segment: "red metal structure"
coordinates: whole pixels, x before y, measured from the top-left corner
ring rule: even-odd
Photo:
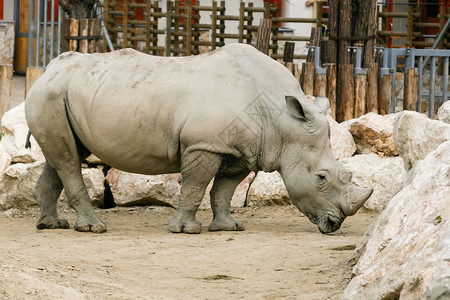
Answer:
[[[4,19],[4,1],[2,0],[0,0],[0,20]]]

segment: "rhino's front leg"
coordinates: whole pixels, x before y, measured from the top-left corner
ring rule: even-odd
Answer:
[[[211,206],[214,214],[214,218],[209,227],[209,231],[215,231],[224,230],[231,231],[236,230],[240,231],[245,229],[243,223],[233,218],[230,211],[231,201],[236,188],[243,179],[250,173],[248,171],[233,175],[216,175],[213,186],[210,193],[211,197]]]
[[[181,232],[188,233],[200,233],[201,229],[201,224],[195,217],[198,208],[201,203],[203,197],[207,186],[219,169],[222,159],[220,154],[204,151],[195,151],[183,156],[182,160],[181,175],[182,175],[180,197],[176,214],[169,224],[168,229],[172,232],[177,233]]]

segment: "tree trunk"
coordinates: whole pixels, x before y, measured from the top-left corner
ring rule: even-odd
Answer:
[[[95,3],[99,0],[60,0],[59,3],[64,12],[68,14],[69,18],[82,19],[89,19],[95,17],[94,7]]]
[[[366,38],[355,42],[362,45],[363,52],[362,53],[362,67],[369,67],[374,61],[374,52],[375,38],[376,28],[377,0],[354,0],[357,10],[353,17],[355,25],[353,35],[357,37],[364,37]]]

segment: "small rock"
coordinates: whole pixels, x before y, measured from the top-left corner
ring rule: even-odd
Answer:
[[[268,173],[260,171],[257,174],[255,179],[251,185],[248,195],[247,200],[248,206],[256,206],[279,205],[288,205],[292,204],[285,186],[284,182],[281,177],[281,175],[277,172]]]
[[[393,139],[393,119],[392,115],[382,116],[372,112],[358,118],[343,122],[342,125],[352,134],[357,147],[357,153],[362,154],[375,153],[381,156],[396,156],[399,154]]]
[[[372,187],[374,191],[371,197],[365,202],[364,207],[371,210],[382,211],[393,196],[401,189],[406,178],[406,171],[403,165],[403,161],[401,157],[380,157],[374,153],[368,154],[356,155],[350,158],[340,160],[339,162],[347,169],[353,173],[353,181],[356,185]]]
[[[124,172],[113,168],[108,171],[106,178],[114,198],[115,203],[120,206],[151,205],[162,205],[176,207],[178,202],[180,185],[178,182],[179,176],[178,174],[161,175],[143,175]]]
[[[445,101],[441,106],[438,111],[438,116],[439,120],[446,123],[450,123],[450,101]]]

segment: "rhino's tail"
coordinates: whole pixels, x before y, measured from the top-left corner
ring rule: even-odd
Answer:
[[[25,148],[27,149],[31,148],[31,143],[30,139],[31,135],[31,131],[28,131],[27,137],[26,140]]]

